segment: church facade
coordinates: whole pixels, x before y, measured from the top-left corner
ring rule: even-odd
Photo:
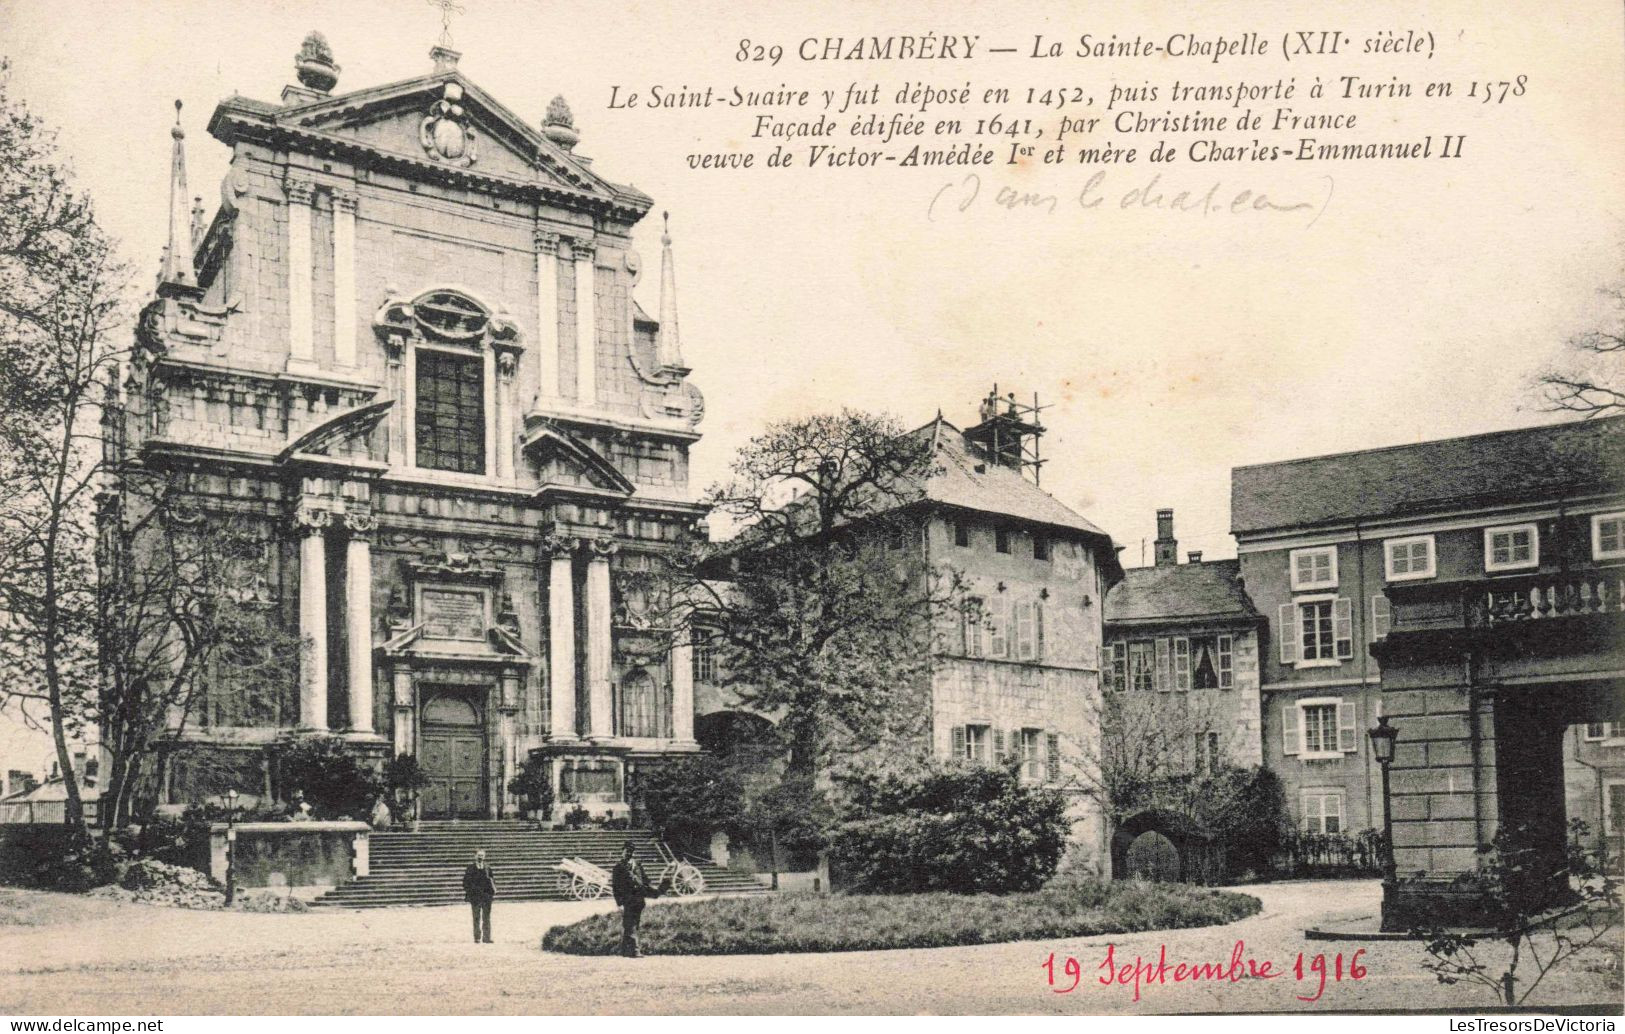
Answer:
[[[232,153],[211,221],[186,191],[182,127],[175,127],[169,240],[156,295],[144,309],[121,400],[123,456],[184,486],[189,504],[255,545],[258,570],[244,590],[303,638],[296,691],[248,702],[223,679],[179,722],[177,756],[225,758],[238,792],[267,801],[279,795],[266,748],[298,736],[336,736],[370,757],[416,754],[429,777],[423,817],[495,817],[515,811],[507,783],[526,759],[546,760],[559,806],[621,814],[628,771],[648,759],[696,749],[688,636],[670,634],[651,601],[661,557],[694,533],[704,509],[689,500],[688,459],[705,406],[681,354],[670,238],[663,237],[657,320],[635,300],[644,269],[630,237],[653,200],[605,178],[575,149],[579,138],[562,98],[529,123],[470,82],[451,48],[436,46],[427,75],[349,93],[334,92],[339,70],[324,40],[313,32],[296,57],[297,79],[274,104],[233,95],[216,106],[207,130]],[[184,803],[223,789],[200,785],[176,762],[160,792],[165,803]]]

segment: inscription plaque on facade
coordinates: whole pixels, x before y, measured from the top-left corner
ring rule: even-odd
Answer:
[[[420,594],[425,636],[432,638],[474,640],[483,640],[486,631],[484,594],[478,592],[439,590],[425,590]]]

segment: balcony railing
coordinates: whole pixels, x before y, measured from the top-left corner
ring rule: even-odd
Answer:
[[[1480,612],[1486,625],[1622,612],[1625,608],[1625,577],[1619,571],[1600,571],[1581,574],[1560,574],[1526,577],[1504,584],[1497,582],[1481,593]]]

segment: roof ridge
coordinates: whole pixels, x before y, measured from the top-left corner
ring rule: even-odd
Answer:
[[[1232,471],[1257,469],[1267,467],[1281,467],[1358,455],[1390,452],[1465,441],[1548,431],[1565,430],[1611,422],[1625,421],[1625,415],[1585,418],[1485,432],[1460,435],[1414,442],[1327,453],[1281,460],[1233,466]]]

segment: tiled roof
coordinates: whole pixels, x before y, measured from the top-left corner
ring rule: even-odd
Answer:
[[[1553,498],[1580,492],[1617,491],[1625,487],[1625,417],[1609,417],[1385,448],[1235,468],[1232,473],[1232,533],[1242,534],[1500,503]]]
[[[1255,619],[1260,617],[1246,593],[1240,577],[1239,562],[1234,559],[1126,569],[1124,580],[1112,589],[1106,598],[1105,619],[1106,623],[1210,619],[1215,620]]]
[[[994,463],[971,451],[961,432],[941,418],[913,433],[934,435],[940,468],[924,485],[924,498],[939,504],[1077,531],[1110,540],[1104,531],[1060,502],[1013,469]]]

